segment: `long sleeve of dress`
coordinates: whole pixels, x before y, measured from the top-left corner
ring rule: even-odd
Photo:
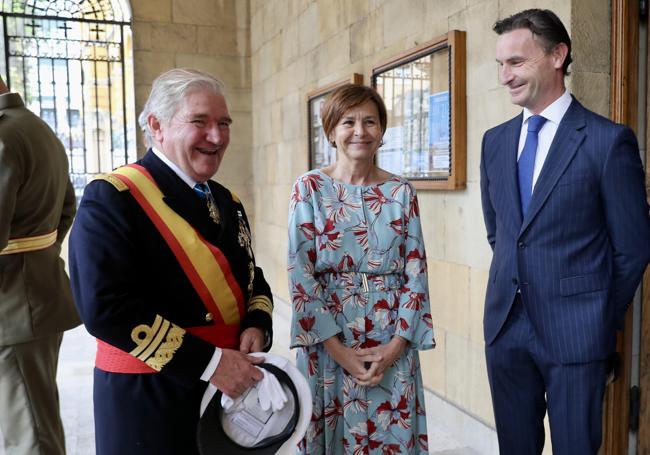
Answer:
[[[415,189],[408,183],[404,188],[404,209],[403,220],[405,241],[403,247],[402,255],[404,262],[402,291],[400,297],[395,334],[408,340],[419,350],[430,349],[435,346],[432,331],[432,320],[430,312],[426,255],[424,245],[420,220],[418,200]]]
[[[341,332],[333,316],[328,309],[322,286],[316,279],[315,275],[316,251],[316,243],[315,239],[318,232],[314,215],[314,204],[318,202],[313,193],[313,186],[318,184],[315,180],[319,176],[306,176],[298,180],[295,184],[291,195],[288,228],[289,241],[288,262],[289,291],[291,295],[293,311],[291,330],[291,347],[307,346],[319,343]]]

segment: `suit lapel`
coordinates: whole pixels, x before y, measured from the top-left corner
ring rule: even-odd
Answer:
[[[584,108],[574,99],[560,123],[535,186],[528,211],[523,221],[520,232],[524,232],[542,208],[560,178],[572,160],[585,138],[585,133],[581,130],[585,127],[584,114]]]
[[[509,122],[506,130],[504,148],[505,152],[501,155],[505,158],[501,168],[505,170],[505,179],[506,191],[508,192],[510,200],[510,205],[513,209],[518,225],[522,223],[522,216],[518,181],[517,160],[518,146],[523,115],[521,114]]]

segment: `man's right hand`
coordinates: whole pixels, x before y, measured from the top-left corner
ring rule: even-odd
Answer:
[[[263,378],[263,373],[254,366],[263,362],[264,358],[247,355],[235,350],[229,349],[222,349],[222,355],[216,370],[209,381],[224,394],[234,399],[238,397]]]

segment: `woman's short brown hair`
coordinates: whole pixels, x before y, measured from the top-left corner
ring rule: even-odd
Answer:
[[[324,132],[329,141],[330,135],[344,114],[350,109],[363,104],[368,101],[372,101],[377,107],[381,129],[383,134],[387,126],[387,113],[385,105],[380,95],[373,88],[362,85],[348,83],[334,90],[327,98],[321,109],[321,115]]]

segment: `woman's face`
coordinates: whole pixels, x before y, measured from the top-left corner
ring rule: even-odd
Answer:
[[[367,161],[372,161],[375,153],[379,147],[383,134],[380,124],[378,111],[376,105],[370,100],[362,104],[352,108],[345,112],[330,135],[329,140],[335,142],[339,159]]]

